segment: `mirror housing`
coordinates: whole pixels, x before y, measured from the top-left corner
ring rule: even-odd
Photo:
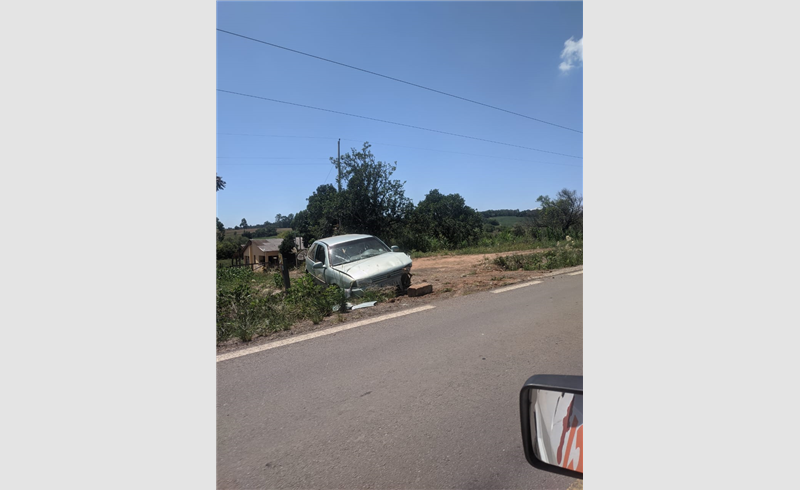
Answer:
[[[313,269],[318,269],[323,268],[325,267],[323,262],[314,262],[313,267]]]
[[[392,252],[400,252],[400,250],[398,246],[394,245],[391,247]]]
[[[520,392],[520,416],[524,451],[528,463],[538,469],[583,480],[582,464],[583,460],[583,411],[582,402],[583,376],[549,375],[534,375],[527,380]]]

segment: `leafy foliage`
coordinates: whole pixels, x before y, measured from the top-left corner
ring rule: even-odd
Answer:
[[[344,291],[335,286],[319,287],[309,275],[295,281],[291,289],[282,293],[273,293],[270,282],[279,288],[283,286],[280,274],[253,273],[249,268],[217,268],[217,341],[221,342],[232,337],[237,337],[244,341],[249,341],[255,336],[288,329],[298,320],[308,319],[316,324],[331,313],[336,305],[343,305],[345,301]]]
[[[230,259],[234,257],[236,253],[240,250],[241,246],[247,242],[247,238],[242,235],[233,235],[225,238],[224,240],[217,243],[217,259]]]
[[[404,195],[404,182],[390,178],[396,169],[396,161],[392,164],[376,160],[370,149],[371,145],[366,141],[361,151],[352,148],[350,152],[341,156],[342,177],[340,183],[346,183],[346,189],[339,194],[335,206],[341,215],[342,227],[350,233],[361,233],[384,237],[395,236],[399,233],[404,219],[413,210],[413,202]],[[337,159],[331,158],[331,162],[335,164]]]
[[[442,195],[438,189],[432,189],[411,213],[404,237],[401,241],[404,248],[425,251],[441,248],[459,248],[473,243],[483,234],[482,220],[479,214],[473,209],[467,206],[464,199],[458,194]]]
[[[526,270],[535,270],[554,269],[582,265],[582,242],[573,239],[568,235],[565,240],[557,243],[555,248],[541,252],[526,254],[522,254],[498,257],[494,261],[495,264],[507,270],[513,271],[521,269]]]
[[[279,253],[285,257],[287,257],[296,254],[296,245],[295,240],[296,236],[295,233],[290,231],[286,233],[284,238],[279,247]]]
[[[307,209],[296,214],[292,226],[303,239],[305,244],[309,244],[317,239],[334,235],[335,224],[338,223],[338,211],[340,200],[334,186],[329,184],[319,186],[316,190],[308,199]]]
[[[274,227],[286,228],[291,227],[294,219],[294,215],[290,213],[288,216],[284,216],[279,213],[275,217]]]
[[[223,223],[217,218],[216,217],[217,236],[217,240],[221,242],[224,238],[225,234],[225,228]]]
[[[217,193],[220,190],[224,189],[226,185],[226,182],[218,175],[216,175],[216,189]]]
[[[577,191],[564,188],[558,192],[555,199],[551,199],[546,196],[539,196],[537,200],[541,205],[541,210],[532,218],[533,226],[557,229],[564,232],[571,231],[582,231],[583,215],[582,196],[577,196]]]
[[[275,226],[265,226],[256,229],[255,231],[251,233],[251,238],[264,238],[271,237],[277,235],[277,230]]]

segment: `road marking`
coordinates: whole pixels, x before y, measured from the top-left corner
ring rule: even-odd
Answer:
[[[265,344],[216,356],[216,362],[227,360],[266,350],[283,346],[315,338],[340,332],[365,325],[403,316],[414,313],[435,308],[435,306],[427,305],[404,311],[367,319],[344,325],[274,342]]]
[[[571,276],[576,275],[583,274],[583,271],[582,270],[580,271],[568,274],[569,275]]]
[[[497,289],[490,291],[493,293],[500,293],[519,288],[542,283],[542,281],[531,281],[533,282],[528,282],[509,286]]]

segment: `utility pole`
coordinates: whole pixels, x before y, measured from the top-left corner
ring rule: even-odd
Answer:
[[[338,187],[338,192],[341,192],[341,177],[340,156],[340,138],[337,144],[337,167],[338,177],[337,181]]]

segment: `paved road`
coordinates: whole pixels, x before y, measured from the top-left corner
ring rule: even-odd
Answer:
[[[482,489],[501,488],[566,489],[575,480],[537,470],[524,461],[519,422],[518,393],[525,380],[534,373],[582,374],[582,275],[552,277],[537,284],[497,294],[483,292],[434,303],[437,308],[217,363],[217,488],[438,488]]]

